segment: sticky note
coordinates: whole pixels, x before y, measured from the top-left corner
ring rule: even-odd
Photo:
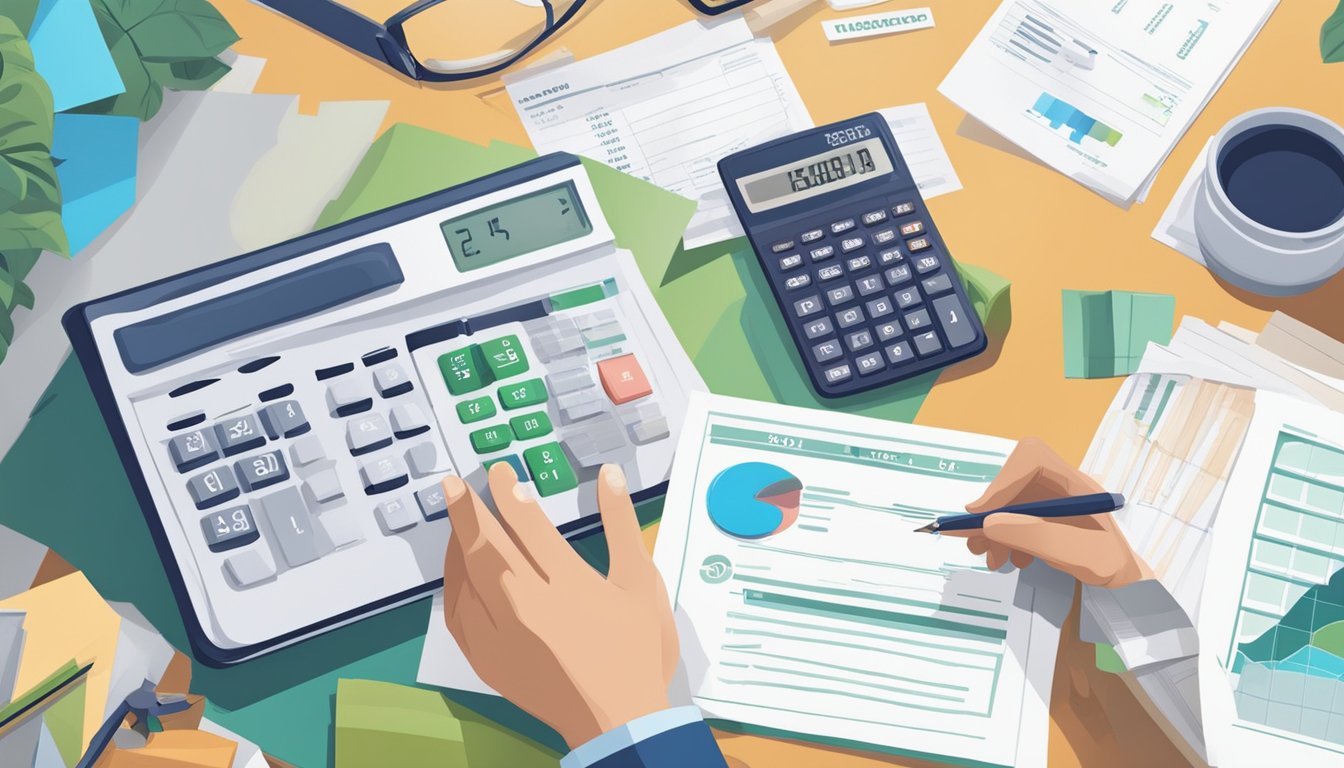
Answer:
[[[52,92],[55,113],[61,112],[122,93],[125,88],[98,25],[89,0],[40,0],[28,37],[37,71],[46,80]]]
[[[822,22],[823,30],[828,40],[832,42],[931,28],[935,25],[932,10],[926,7],[866,15],[824,20]]]
[[[62,220],[66,230],[72,255],[78,253],[134,205],[136,197],[136,173],[139,121],[136,117],[74,114],[57,114],[55,118],[52,155],[57,161],[56,170],[62,190]]]
[[[1104,291],[1096,292],[1065,290],[1063,294],[1063,321],[1065,372],[1066,378],[1101,378],[1127,375],[1135,372],[1149,343],[1168,344],[1171,339],[1175,308],[1175,297],[1165,294],[1139,293],[1124,291]]]

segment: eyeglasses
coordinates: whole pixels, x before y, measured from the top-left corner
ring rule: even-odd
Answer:
[[[587,0],[419,0],[390,17],[381,24],[333,0],[259,0],[263,4],[364,55],[384,63],[410,78],[428,82],[460,81],[497,73],[520,60],[574,17]]]
[[[689,0],[690,4],[698,11],[705,14],[712,15],[720,14],[740,7],[754,0]]]

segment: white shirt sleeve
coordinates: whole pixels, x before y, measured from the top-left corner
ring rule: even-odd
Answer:
[[[1130,671],[1137,671],[1148,665],[1194,656],[1198,654],[1198,637],[1193,623],[1167,589],[1158,580],[1146,580],[1116,589],[1083,585],[1082,639],[1088,642],[1110,644]]]

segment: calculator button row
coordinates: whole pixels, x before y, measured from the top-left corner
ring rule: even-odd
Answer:
[[[795,242],[792,240],[786,240],[777,242],[771,245],[771,252],[778,254],[790,250],[795,247]]]
[[[861,218],[864,225],[869,226],[881,223],[887,220],[888,216],[886,211],[882,209],[864,213]]]
[[[851,218],[847,218],[832,223],[829,228],[832,234],[838,235],[853,229],[856,225],[855,219]]]

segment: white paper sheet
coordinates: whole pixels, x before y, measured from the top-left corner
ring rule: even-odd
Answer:
[[[1201,640],[1199,678],[1211,762],[1221,766],[1337,766],[1344,762],[1344,582],[1344,415],[1297,399],[1261,391],[1257,394],[1255,416],[1228,486],[1208,564],[1208,579],[1198,627]]]
[[[962,189],[962,185],[933,123],[925,102],[878,110],[888,124],[899,147],[902,157],[909,167],[922,196],[925,200]]]
[[[1154,239],[1170,247],[1201,265],[1205,265],[1205,260],[1199,245],[1194,222],[1194,205],[1199,181],[1205,169],[1208,150],[1213,141],[1210,137],[1188,171],[1152,233]]]
[[[566,151],[589,157],[699,202],[699,206],[684,235],[685,247],[694,248],[744,234],[718,175],[717,160],[734,152],[814,125],[771,40],[754,39],[744,20],[737,17],[719,22],[693,21],[612,51],[507,82],[507,90],[537,152]]]
[[[1174,146],[1220,85],[1277,5],[1278,0],[1245,0],[1211,3],[1201,0],[1129,0],[1113,3],[1068,3],[1057,0],[1004,0],[938,90],[972,115],[1052,167],[1119,204],[1128,205],[1143,191]]]
[[[682,433],[654,557],[675,604],[686,683],[705,715],[806,736],[848,740],[945,759],[1023,766],[1045,766],[1049,697],[1059,631],[1072,594],[1073,581],[1044,566],[993,573],[958,540],[912,531],[980,496],[1015,444],[1003,439],[708,395],[695,395]],[[779,526],[759,537],[747,529],[762,523]]]

